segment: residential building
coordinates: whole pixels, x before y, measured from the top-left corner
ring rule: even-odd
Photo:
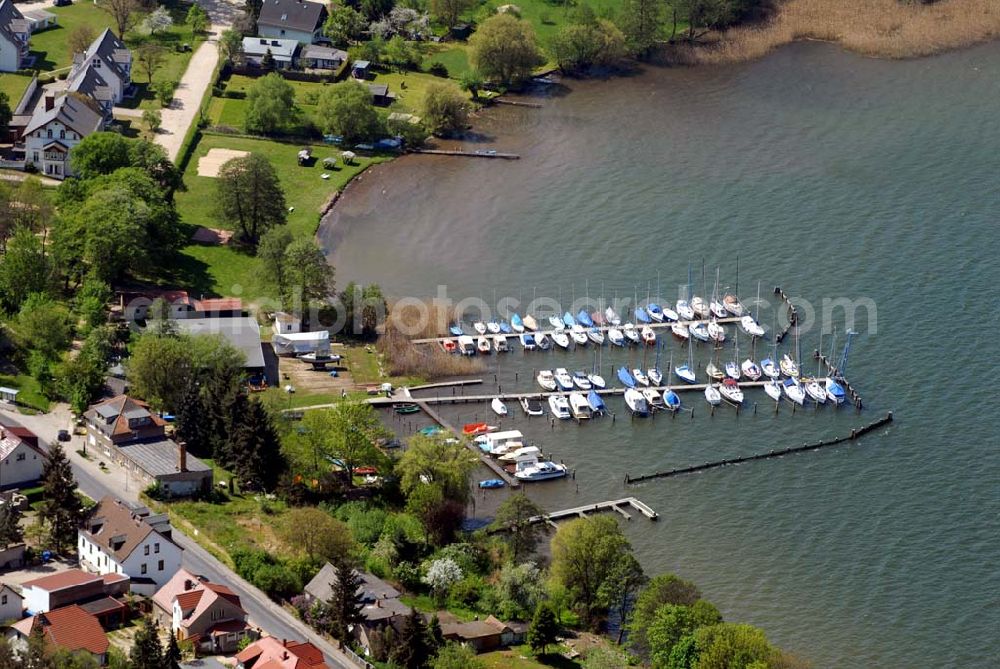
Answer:
[[[322,35],[322,27],[328,15],[324,4],[300,0],[264,0],[257,21],[258,34],[262,37],[285,39],[291,39],[304,44],[311,44]]]
[[[0,583],[0,624],[4,624],[10,621],[18,620],[22,618],[24,608],[22,595],[15,590],[9,585],[4,583]]]
[[[401,593],[388,583],[368,572],[357,572],[362,582],[358,589],[358,593],[365,604],[371,604],[379,600],[399,599]],[[329,601],[333,595],[332,586],[339,581],[337,570],[331,563],[327,562],[308,584],[304,587],[304,594],[309,601]]]
[[[14,650],[19,653],[23,652],[27,647],[28,640],[35,628],[40,626],[47,642],[53,647],[73,652],[82,651],[91,653],[100,665],[106,664],[109,641],[97,618],[75,604],[23,619],[13,624],[6,633]]]
[[[213,583],[181,568],[153,597],[154,611],[164,624],[168,626],[179,640],[187,640],[193,643],[197,652],[210,655],[235,652],[244,638],[256,638],[255,630],[247,624],[247,612],[242,608],[239,596],[226,586]]]
[[[124,622],[128,607],[123,600],[130,590],[130,578],[122,574],[107,574],[101,575],[85,572],[79,569],[70,569],[22,583],[22,592],[26,613],[33,615],[76,604],[97,617],[103,626],[108,629],[116,627]]]
[[[273,331],[275,335],[284,334],[292,334],[301,332],[302,322],[300,318],[292,314],[284,312],[276,312],[273,316],[274,320]]]
[[[12,0],[0,0],[0,72],[14,72],[21,69],[25,65],[25,61],[29,56],[29,40],[31,32],[31,22],[27,20],[14,4]]]
[[[132,68],[132,55],[123,42],[107,27],[88,47],[85,52],[74,55],[74,63],[68,76],[69,80],[75,79],[82,70],[93,68],[110,88],[114,104],[120,104],[132,88],[131,76]]]
[[[158,484],[162,492],[170,496],[187,496],[211,490],[213,473],[211,468],[196,457],[187,454],[185,445],[176,442],[166,436],[164,420],[150,411],[147,404],[123,394],[91,406],[84,415],[86,425],[88,446],[102,451],[104,455],[115,460],[132,477],[142,486]]]
[[[158,298],[166,303],[169,319],[236,317],[243,316],[242,299],[233,297],[195,299],[191,297],[187,291],[174,289],[166,290],[152,288],[140,291],[123,291],[118,294],[119,304],[118,309],[122,319],[128,323],[140,325],[149,318],[150,307]]]
[[[486,619],[462,622],[445,612],[439,614],[442,633],[445,640],[467,645],[478,653],[487,652],[501,648],[524,643],[527,625],[522,623],[504,623],[490,614]]]
[[[272,67],[279,70],[292,68],[295,61],[295,56],[300,44],[296,39],[280,39],[269,37],[255,37],[249,36],[243,38],[242,47],[242,57],[247,64],[257,67],[266,66],[267,55],[270,54]]]
[[[106,128],[112,121],[113,108],[116,103],[116,91],[102,75],[101,62],[99,55],[95,54],[88,57],[78,65],[74,67],[67,81],[66,94],[75,93],[86,97],[93,101],[100,111]]]
[[[38,445],[38,438],[26,428],[14,428],[0,425],[0,489],[6,489],[34,484],[41,478],[42,472],[47,455]]]
[[[21,13],[28,22],[31,34],[57,26],[58,22],[58,16],[51,12],[41,9],[27,9]]]
[[[264,637],[251,644],[236,655],[236,669],[329,669],[323,658],[322,652],[315,646],[308,642],[301,642],[278,639],[274,637]]]
[[[299,53],[298,59],[298,66],[304,69],[333,70],[339,69],[348,59],[348,55],[346,51],[326,46],[314,44],[310,44],[302,47]]]
[[[205,335],[220,335],[236,348],[244,353],[246,359],[245,368],[252,373],[264,371],[265,365],[263,350],[261,345],[260,328],[255,318],[248,316],[231,317],[180,319],[171,322],[178,332],[194,336]]]
[[[47,176],[58,179],[73,175],[69,160],[69,152],[85,137],[104,128],[105,120],[98,102],[86,97],[66,94],[61,96],[45,95],[34,111],[22,134],[25,150],[25,160]]]
[[[133,507],[119,499],[107,495],[98,504],[78,532],[78,553],[81,568],[100,574],[124,574],[131,578],[131,592],[151,596],[169,581],[180,568],[183,549],[174,542],[169,518],[164,514],[153,515],[147,507]]]

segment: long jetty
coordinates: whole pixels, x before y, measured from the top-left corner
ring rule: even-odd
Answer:
[[[816,450],[837,445],[856,440],[864,435],[893,421],[893,414],[890,410],[886,416],[860,428],[852,429],[849,435],[830,440],[823,440],[810,444],[766,452],[753,455],[723,460],[636,476],[625,475],[624,484],[634,484],[655,479],[666,478],[685,474],[696,473],[712,469],[755,461],[776,458],[791,454]]]
[[[415,403],[434,421],[460,438],[460,440],[469,450],[473,451],[482,463],[512,488],[519,488],[520,482],[516,478],[512,476],[497,462],[490,458],[478,448],[472,440],[466,439],[461,439],[461,433],[453,426],[435,411],[423,400],[415,400]]]
[[[468,151],[454,150],[432,149],[410,149],[409,153],[449,156],[454,156],[476,158],[515,160],[521,159],[519,154],[493,151]]]
[[[622,507],[629,507],[643,515],[651,521],[657,520],[659,516],[651,507],[634,497],[625,498],[584,505],[531,517],[528,521],[531,524],[546,523],[554,527],[556,526],[555,521],[578,517],[586,518],[588,514],[610,511],[614,511],[620,514],[627,520],[631,520],[632,516]]]
[[[780,344],[791,329],[798,321],[798,313],[796,309],[785,292],[779,285],[774,288],[774,294],[780,296],[788,311],[788,321],[781,332],[775,333],[775,341]]]

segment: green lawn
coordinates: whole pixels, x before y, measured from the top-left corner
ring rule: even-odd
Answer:
[[[16,73],[2,73],[0,76],[0,92],[7,94],[9,107],[13,110],[17,105],[32,79],[31,76],[15,74]]]
[[[0,374],[0,385],[20,390],[18,397],[18,404],[22,406],[45,412],[49,411],[49,401],[41,391],[38,381],[32,377],[25,374],[11,375],[4,375]]]
[[[53,7],[48,10],[58,15],[58,26],[31,35],[31,53],[36,56],[35,70],[46,71],[68,68],[72,63],[73,56],[67,39],[74,29],[81,26],[88,26],[97,34],[110,26],[114,31],[114,24],[110,16],[90,2],[80,2],[64,7]],[[162,4],[171,12],[174,24],[170,29],[154,36],[143,34],[140,24],[126,35],[125,41],[136,57],[137,48],[147,43],[154,43],[165,48],[163,62],[154,73],[152,81],[179,80],[184,73],[194,48],[205,38],[200,35],[196,36],[184,22],[190,3],[171,0]],[[147,77],[135,57],[132,77],[139,90],[135,98],[125,101],[124,106],[154,109],[160,106],[152,92],[147,90]],[[186,43],[192,47],[192,52],[181,51],[180,47]]]
[[[547,654],[535,656],[528,645],[523,645],[504,650],[485,653],[478,656],[488,669],[541,669],[547,667],[554,667],[560,669],[578,669],[582,666],[578,661],[568,659],[561,654],[568,649],[564,646],[550,646]]]
[[[288,228],[296,237],[313,235],[318,225],[320,207],[335,190],[341,189],[355,176],[370,164],[387,160],[383,157],[358,157],[353,165],[346,166],[338,161],[338,168],[331,170],[323,168],[322,159],[328,156],[339,157],[340,149],[314,144],[315,163],[308,167],[300,167],[297,162],[298,145],[265,140],[203,134],[195,148],[184,175],[187,190],[176,194],[177,209],[185,223],[210,227],[232,227],[214,217],[216,179],[197,176],[198,160],[213,148],[225,148],[262,154],[274,165],[286,195],[287,204],[295,209],[288,216]],[[266,295],[266,288],[259,279],[256,259],[232,248],[192,245],[183,250],[184,262],[178,277],[182,284],[187,279],[187,287],[209,294],[229,295],[240,294],[245,300]],[[327,181],[320,178],[323,173],[331,175]]]
[[[458,80],[471,69],[467,44],[463,43],[448,43],[444,44],[434,44],[426,55],[421,67],[426,71],[435,63],[442,63],[447,69],[449,77]]]
[[[525,0],[512,3],[520,9],[520,16],[531,23],[542,47],[546,46],[549,39],[559,31],[563,26],[568,24],[573,15],[574,3],[557,3],[544,0]],[[587,0],[587,3],[599,18],[613,18],[622,6],[622,0]],[[481,22],[495,13],[497,7],[511,3],[506,0],[488,0],[474,11],[476,20]]]

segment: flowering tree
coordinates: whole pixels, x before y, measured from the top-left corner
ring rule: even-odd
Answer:
[[[461,580],[463,576],[460,566],[452,558],[444,558],[432,561],[422,581],[431,587],[435,596],[439,601],[443,600],[451,586]]]

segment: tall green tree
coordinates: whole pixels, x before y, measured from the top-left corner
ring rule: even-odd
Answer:
[[[531,523],[530,518],[544,514],[543,509],[529,498],[522,492],[508,497],[498,508],[495,517],[493,528],[506,530],[506,539],[511,551],[511,558],[513,562],[518,563],[527,558],[534,552],[543,531],[540,525]]]
[[[746,624],[721,623],[717,625],[700,627],[694,632],[694,642],[697,658],[692,665],[692,669],[765,669],[779,663],[782,657],[780,651],[770,644],[762,630]]]
[[[128,140],[118,133],[110,132],[98,132],[87,136],[75,146],[70,154],[70,163],[75,174],[84,179],[109,174],[120,168],[130,166]]]
[[[327,260],[321,249],[312,238],[303,238],[291,242],[284,251],[284,269],[282,275],[284,281],[286,299],[293,302],[298,298],[305,302],[322,299],[332,294],[334,290],[334,268]]]
[[[648,56],[656,42],[661,37],[663,18],[663,3],[658,0],[623,0],[618,22],[626,41],[627,47],[632,54],[640,58]]]
[[[339,640],[345,641],[350,639],[350,629],[364,621],[362,594],[363,579],[350,560],[345,556],[341,556],[331,562],[337,574],[337,578],[331,585],[331,596],[327,603],[330,621],[330,632],[333,637]]]
[[[12,544],[20,543],[23,539],[24,533],[20,525],[21,513],[17,508],[10,504],[5,504],[0,507],[0,546],[5,547]]]
[[[235,225],[238,241],[255,248],[262,234],[274,226],[285,224],[287,217],[285,197],[278,176],[270,162],[263,155],[251,154],[244,157],[232,159],[222,166],[217,181],[217,191],[218,215],[220,219]]]
[[[12,115],[9,98],[5,92],[0,92],[0,131],[6,132],[8,128]]]
[[[423,104],[424,118],[428,128],[432,133],[445,135],[463,131],[467,128],[469,108],[468,100],[454,84],[436,83],[431,83],[426,90]]]
[[[177,440],[185,443],[187,448],[192,454],[202,457],[211,457],[211,435],[207,433],[209,408],[206,407],[200,386],[194,382],[189,382],[179,404],[176,408],[175,429],[175,436]]]
[[[55,360],[70,346],[72,334],[71,315],[64,305],[57,302],[47,295],[32,292],[23,303],[13,323],[16,343],[24,350],[37,351],[48,360]]]
[[[460,443],[451,443],[447,440],[418,435],[411,439],[406,450],[397,463],[396,470],[400,477],[400,485],[405,494],[410,494],[419,487],[429,484],[440,489],[445,498],[462,503],[468,499],[469,491],[468,479],[478,460]]]
[[[527,634],[527,640],[533,651],[543,653],[547,652],[548,646],[555,643],[559,630],[559,626],[554,613],[549,605],[541,601],[537,606],[529,626]]]
[[[291,233],[284,227],[273,227],[263,234],[257,248],[256,254],[262,265],[266,276],[278,290],[278,295],[285,295],[286,291],[285,269],[286,265],[286,258],[285,253],[293,239]]]
[[[44,519],[49,528],[49,539],[57,554],[75,545],[78,526],[83,521],[84,511],[82,501],[76,492],[77,484],[70,464],[60,443],[55,441],[50,447],[42,472],[43,500],[39,513],[40,518]]]
[[[384,454],[376,445],[378,439],[389,436],[371,405],[358,402],[342,402],[330,409],[308,411],[303,418],[299,457],[301,464],[315,472],[320,472],[327,468],[329,459],[337,460],[351,479],[356,468],[364,465],[381,467],[388,464]]]
[[[150,617],[144,617],[139,629],[135,635],[129,657],[131,669],[163,669],[164,663],[164,657],[163,650],[155,624]]]
[[[324,26],[324,32],[336,46],[345,47],[354,41],[362,37],[364,32],[367,28],[368,23],[363,15],[351,6],[335,4],[330,6],[329,14]]]
[[[601,585],[598,594],[601,601],[617,616],[619,621],[617,643],[621,644],[630,610],[637,594],[647,579],[637,559],[630,553],[625,553],[619,557]]]
[[[48,255],[41,239],[27,227],[20,227],[8,241],[6,250],[0,263],[0,297],[4,308],[9,312],[17,312],[31,293],[46,293],[50,289],[52,274]]]
[[[282,454],[280,438],[269,414],[261,402],[254,399],[248,401],[246,412],[231,434],[227,450],[227,463],[238,478],[242,489],[268,492],[273,491],[287,468],[287,464]]]
[[[622,557],[631,551],[631,547],[614,518],[601,516],[577,519],[561,525],[551,541],[552,557],[552,576],[566,587],[570,594],[572,603],[578,611],[585,624],[592,625],[596,623],[604,608],[600,592],[602,585]]]
[[[393,663],[403,669],[423,669],[430,659],[431,655],[427,642],[426,626],[420,613],[414,607],[405,620],[401,634],[390,654]]]
[[[473,0],[430,0],[429,7],[431,13],[436,19],[449,28],[453,27],[458,23],[460,16],[474,5]]]
[[[658,608],[646,632],[649,648],[649,656],[655,666],[668,666],[674,653],[676,645],[685,637],[692,635],[698,628],[716,625],[722,622],[722,616],[714,606],[702,599],[690,606],[666,604]],[[680,652],[686,657],[689,655],[689,651],[686,649]]]
[[[244,125],[247,132],[258,134],[270,134],[287,126],[296,116],[294,87],[279,74],[273,72],[254,81],[247,91]]]
[[[582,70],[592,66],[611,66],[626,56],[626,40],[621,30],[610,21],[594,19],[585,23],[567,25],[554,36],[550,44],[550,50],[560,69],[564,71]]]
[[[379,127],[379,119],[372,102],[372,95],[367,87],[357,82],[347,81],[326,88],[321,94],[317,105],[316,118],[324,133],[343,136],[348,144],[373,139]]]
[[[164,669],[180,669],[180,663],[182,659],[182,654],[175,634],[171,633],[169,635],[168,642],[163,655],[163,665]]]
[[[646,635],[658,609],[664,605],[676,605],[691,606],[701,599],[701,593],[695,584],[680,578],[673,574],[661,574],[651,579],[637,598],[628,624],[629,644],[640,657],[648,658],[649,652]]]
[[[544,59],[537,46],[534,30],[528,22],[519,19],[508,13],[494,15],[482,22],[477,30],[470,39],[472,66],[489,80],[504,85],[517,84],[529,77],[533,69],[543,64]]]

